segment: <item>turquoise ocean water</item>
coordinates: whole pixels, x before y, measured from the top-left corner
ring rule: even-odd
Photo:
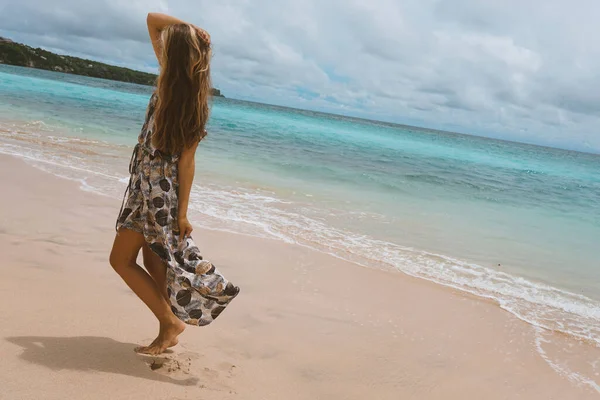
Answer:
[[[600,346],[600,262],[597,254],[600,236],[600,156],[507,142],[226,99],[215,98],[208,137],[198,150],[196,186],[191,200],[196,223],[212,229],[222,229],[297,243],[373,268],[395,270],[496,300],[503,308],[540,329],[559,331]],[[83,189],[119,198],[126,184],[129,156],[140,129],[151,88],[135,85],[0,65],[0,152],[23,156],[31,163],[57,175],[80,181]]]

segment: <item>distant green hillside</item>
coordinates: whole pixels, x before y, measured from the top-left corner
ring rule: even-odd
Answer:
[[[75,57],[59,55],[39,48],[35,48],[0,37],[0,63],[18,66],[28,67],[86,76],[140,84],[154,86],[156,79],[156,75],[149,73],[138,71]],[[222,96],[218,89],[213,89],[213,96]]]

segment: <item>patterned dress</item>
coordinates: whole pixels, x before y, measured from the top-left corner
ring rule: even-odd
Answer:
[[[154,123],[153,116],[157,98],[153,93],[148,106],[145,120],[130,162],[129,171],[131,175],[116,225],[117,233],[121,227],[142,233],[151,250],[159,256],[167,265],[167,277],[168,293],[173,313],[180,319],[189,324],[203,326],[212,322],[239,292],[239,288],[226,280],[210,261],[204,260],[198,248],[190,237],[180,242],[178,222],[178,155],[166,155],[153,147],[151,137]]]

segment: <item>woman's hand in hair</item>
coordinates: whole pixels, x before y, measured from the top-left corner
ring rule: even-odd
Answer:
[[[193,27],[195,28],[199,39],[200,39],[204,42],[206,46],[210,47],[211,43],[211,37],[209,33],[205,30],[199,27],[195,26]]]

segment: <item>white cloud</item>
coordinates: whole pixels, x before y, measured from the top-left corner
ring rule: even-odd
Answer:
[[[125,2],[114,0],[22,0],[0,5],[0,33],[32,44],[145,69],[156,64],[144,30],[145,14],[149,11],[167,11],[206,28],[212,35],[215,51],[213,71],[215,84],[231,97],[288,105],[537,143],[600,151],[600,136],[596,132],[600,119],[600,72],[600,48],[594,44],[600,28],[596,20],[600,4],[592,0],[583,0],[573,3],[557,0],[519,2],[515,0],[344,0],[262,0],[180,1],[150,0]]]

